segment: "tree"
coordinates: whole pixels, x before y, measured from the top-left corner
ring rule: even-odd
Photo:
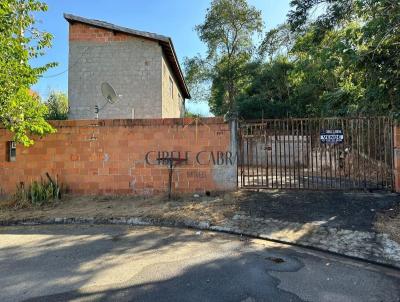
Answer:
[[[48,33],[39,31],[35,26],[36,21],[31,12],[40,11],[47,11],[47,6],[43,3],[36,0],[0,0],[0,116],[0,121],[6,128],[14,133],[14,140],[28,146],[33,144],[32,135],[37,135],[41,136],[56,131],[45,121],[45,116],[47,112],[47,107],[41,103],[38,97],[30,92],[30,87],[37,82],[40,76],[49,68],[56,64],[52,63],[39,67],[31,67],[30,60],[42,55],[45,48],[51,46],[51,42],[52,36]]]
[[[395,116],[399,116],[400,96],[400,54],[398,50],[400,43],[400,2],[387,0],[346,0],[342,1],[326,0],[293,0],[291,4],[293,8],[289,15],[289,23],[293,31],[302,33],[313,32],[312,44],[315,49],[326,49],[338,60],[341,73],[335,72],[338,77],[337,88],[333,94],[325,94],[325,100],[337,99],[336,106],[345,107],[340,100],[345,96],[352,97],[352,105],[356,112],[366,114],[385,114],[390,113]],[[324,8],[316,19],[312,20],[311,13],[316,7]],[[349,89],[353,91],[350,95],[346,93]],[[356,91],[351,87],[357,87]],[[329,69],[334,70],[332,65]],[[330,43],[330,47],[325,46]],[[333,39],[336,43],[332,44]]]
[[[237,100],[239,111],[239,117],[247,119],[276,118],[282,118],[298,114],[296,106],[291,106],[290,102],[291,96],[291,89],[289,79],[289,72],[293,69],[293,65],[284,55],[266,63],[254,62],[247,66],[251,78],[249,86],[239,95]]]
[[[259,53],[262,58],[266,56],[272,61],[275,57],[284,55],[288,55],[292,48],[297,38],[296,33],[291,31],[289,24],[285,23],[285,24],[280,25],[267,32],[259,48]]]
[[[58,92],[54,91],[52,92],[51,92],[46,103],[48,110],[46,117],[47,120],[66,120],[68,117],[68,109],[69,111],[68,102],[68,98],[66,94],[62,92]]]
[[[293,9],[288,13],[288,23],[290,24],[293,31],[307,31],[310,25],[314,25],[319,30],[324,31],[331,30],[336,26],[337,26],[344,20],[351,20],[354,16],[354,7],[362,2],[372,2],[376,0],[293,0],[289,3]],[[313,16],[318,9],[322,12],[317,16]]]
[[[203,116],[201,114],[197,114],[192,112],[188,110],[185,110],[185,112],[184,117],[187,118],[199,118]]]
[[[243,88],[243,72],[247,63],[250,59],[254,48],[252,39],[254,34],[262,32],[263,24],[260,11],[253,7],[248,5],[247,0],[213,0],[210,7],[207,11],[204,23],[196,26],[196,30],[200,38],[207,46],[207,55],[204,60],[199,56],[190,60],[186,60],[186,73],[188,76],[189,82],[198,86],[208,82],[211,83],[211,92],[207,95],[211,110],[215,114],[223,114],[229,111],[236,111],[236,107],[235,98]]]

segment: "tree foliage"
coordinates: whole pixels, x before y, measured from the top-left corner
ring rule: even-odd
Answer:
[[[47,107],[41,103],[38,97],[34,94],[30,93],[30,87],[37,82],[39,77],[49,68],[56,64],[49,64],[39,67],[31,67],[30,60],[42,55],[45,48],[50,46],[52,37],[49,33],[39,31],[35,26],[35,19],[32,12],[39,11],[46,11],[47,7],[44,3],[34,0],[0,0],[0,113],[0,122],[8,129],[14,133],[14,139],[26,146],[33,144],[32,135],[43,135],[55,131],[46,121]]]
[[[294,49],[293,54],[302,64],[306,63],[310,58],[317,62],[324,72],[324,76],[329,74],[330,82],[325,86],[320,98],[321,104],[333,113],[344,114],[396,114],[399,109],[399,98],[400,52],[398,51],[400,44],[400,5],[399,1],[377,0],[348,0],[344,1],[324,1],[326,11],[313,22],[310,21],[305,33],[309,40],[300,39]],[[289,14],[289,20],[294,30],[303,30],[305,17],[299,14]],[[311,4],[302,6],[302,2],[317,2],[296,0],[294,4],[294,12],[300,12],[299,8],[306,7],[303,14],[307,14],[315,7]],[[304,56],[299,60],[299,51]]]
[[[209,79],[211,84],[208,91],[202,95],[207,99],[213,114],[223,114],[231,109],[233,103],[242,117],[254,119],[264,117],[389,115],[399,117],[400,97],[400,1],[387,0],[292,0],[287,22],[267,32],[263,40],[258,47],[258,57],[248,51],[257,47],[251,37],[260,27],[250,27],[244,34],[243,44],[234,47],[226,41],[235,41],[235,35],[224,35],[226,28],[235,28],[230,21],[234,13],[233,7],[240,1],[240,7],[246,7],[245,0],[239,1],[213,1],[203,25],[197,28],[201,38],[208,46],[207,59],[214,59],[209,69],[199,68],[205,65],[198,57],[192,63],[190,79],[202,80]],[[243,16],[251,13],[244,9],[240,19],[236,15],[233,19],[251,20]],[[239,50],[234,56],[228,60],[229,49]],[[257,10],[253,8],[253,18],[258,15]]]
[[[67,95],[63,92],[52,91],[50,94],[47,101],[46,100],[46,105],[48,109],[48,113],[46,115],[46,119],[49,120],[66,120],[68,117],[68,109],[69,111],[68,103],[68,99]]]
[[[266,33],[265,37],[261,43],[259,47],[259,53],[262,58],[266,57],[270,60],[273,60],[276,56],[283,55],[287,55],[292,48],[296,40],[296,33],[292,32],[289,25],[285,23],[280,25]]]
[[[243,84],[244,68],[249,61],[254,50],[254,46],[252,42],[253,35],[262,31],[263,25],[261,17],[261,12],[249,5],[246,0],[213,0],[210,7],[207,11],[204,23],[196,26],[196,30],[200,38],[207,46],[207,55],[204,59],[199,56],[186,60],[185,68],[188,82],[190,87],[195,89],[195,98],[199,87],[204,90],[205,86],[211,89],[207,92],[200,95],[207,97],[210,105],[211,111],[216,114],[223,114],[229,111],[236,111],[236,106],[235,101],[237,96],[241,91]]]
[[[342,1],[324,0],[293,0],[292,9],[288,16],[288,24],[280,26],[267,33],[260,47],[260,54],[269,58],[268,62],[258,62],[260,72],[252,75],[250,88],[245,90],[239,98],[241,116],[250,118],[293,116],[320,116],[399,115],[400,97],[400,50],[400,2],[381,0],[348,0]],[[285,74],[281,70],[282,62],[286,62]],[[282,93],[286,88],[288,93],[281,99]],[[276,90],[276,85],[281,88]]]

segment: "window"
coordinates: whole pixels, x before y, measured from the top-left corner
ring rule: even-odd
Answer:
[[[173,100],[174,92],[173,90],[174,86],[173,88],[174,84],[173,81],[171,77],[169,77],[169,88],[170,96]]]
[[[16,160],[16,142],[12,141],[8,141],[10,142],[7,142],[7,161],[11,162],[15,162]]]

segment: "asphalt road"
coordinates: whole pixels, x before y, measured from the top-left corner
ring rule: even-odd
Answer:
[[[400,272],[322,253],[305,250],[282,245],[221,234],[168,228],[113,226],[53,226],[0,227],[0,301],[210,301],[355,301],[366,302],[371,301],[400,302]]]

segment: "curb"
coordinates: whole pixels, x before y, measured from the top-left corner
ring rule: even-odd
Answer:
[[[400,264],[394,264],[383,261],[377,261],[373,259],[364,258],[337,252],[310,245],[282,240],[271,238],[262,234],[250,232],[246,232],[245,230],[235,229],[211,224],[207,221],[178,220],[174,220],[151,218],[134,217],[126,218],[87,218],[81,217],[77,218],[57,217],[56,218],[42,219],[26,219],[18,220],[0,221],[0,226],[24,226],[47,225],[91,224],[100,225],[120,225],[143,226],[151,226],[170,227],[187,228],[210,231],[228,234],[244,236],[255,239],[260,239],[268,241],[292,246],[330,254],[336,256],[342,257],[388,268],[400,271]]]

